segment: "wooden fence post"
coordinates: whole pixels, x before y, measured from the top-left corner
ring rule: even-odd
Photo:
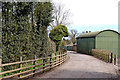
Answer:
[[[116,54],[114,54],[114,65],[116,65]]]
[[[63,58],[64,56],[64,63],[65,61],[65,55],[66,57],[65,52]]]
[[[65,60],[65,53],[63,51],[63,64]]]
[[[46,71],[44,70],[45,68],[45,57],[43,60],[43,73]]]
[[[108,60],[110,64],[111,62],[111,51],[108,55],[108,59],[110,60]]]
[[[108,62],[108,53],[106,53],[105,57],[106,55],[106,62]]]
[[[114,66],[114,53],[112,53],[112,62]]]
[[[50,69],[51,71],[52,64],[51,60],[52,62],[52,53],[50,56]]]
[[[63,64],[64,62],[64,52],[62,52]]]
[[[56,60],[57,56],[56,58],[57,54],[56,56],[57,52],[56,51],[55,56],[55,62],[54,60],[55,64],[53,65],[56,65]]]
[[[2,72],[2,56],[0,56],[0,72]],[[1,74],[0,76],[0,80],[1,80],[2,76]]]
[[[109,64],[109,52],[107,55],[107,61]]]
[[[51,65],[52,67],[52,62],[56,61],[51,59],[53,59],[52,54],[51,57],[46,57],[42,58],[36,59],[37,58],[35,54],[35,58],[34,56],[35,59],[31,60],[25,60],[24,62],[23,56],[22,58],[22,54],[19,58],[20,60],[17,62],[10,63],[4,64],[2,66],[9,66],[14,65],[18,65],[20,66],[16,69],[10,70],[8,72],[6,71],[0,74],[4,74],[3,75],[7,73],[12,73],[18,71],[20,71],[16,74],[13,74],[9,76],[9,74],[7,77],[7,75],[1,78],[9,78],[16,77],[16,75],[18,79],[17,80],[19,79],[20,80],[29,76],[34,76],[34,74],[33,74],[36,70],[35,71],[36,67],[34,65],[38,64],[37,63],[37,61],[41,61],[42,59],[43,63],[43,66],[39,66],[41,67],[37,69],[39,69],[43,68],[43,72],[44,72],[48,69],[49,65],[48,64],[45,68],[45,65],[49,63],[49,62],[44,60],[49,59],[50,59],[50,67],[52,69]],[[62,57],[63,60],[64,58],[64,56],[65,58],[67,54],[63,55],[63,53],[59,52],[60,56],[58,54],[57,58],[58,58],[56,62],[59,63],[59,59],[61,62],[60,57]],[[32,61],[32,65],[27,67],[24,67],[24,63],[31,63]],[[34,68],[35,69],[27,70],[30,68]],[[36,66],[42,65],[42,63],[41,63],[38,65]],[[1,62],[1,56],[0,58],[0,62]],[[1,64],[0,65],[0,67],[1,69],[1,65]],[[62,62],[60,64],[64,61],[62,60]],[[23,71],[24,69],[25,71],[26,72]],[[40,71],[41,73],[41,70]]]
[[[113,63],[113,53],[111,53],[110,56],[110,63]]]
[[[61,57],[63,63],[63,52],[61,52]]]
[[[36,65],[36,55],[34,55],[34,57],[35,61],[34,61],[33,65]],[[33,77],[35,77],[35,74],[33,74]],[[35,70],[32,72],[35,73]],[[35,69],[35,67],[32,68]]]
[[[106,58],[107,54],[105,54],[104,59],[105,57],[105,62],[107,62],[107,56]]]
[[[116,64],[118,67],[118,57],[116,55]]]
[[[20,57],[20,62],[22,62],[22,54]],[[20,68],[22,68],[22,63],[20,63]],[[23,75],[18,76],[21,78],[22,76]],[[22,72],[22,70],[19,71]]]
[[[60,60],[61,54],[61,52],[59,52],[59,64],[60,66],[60,62],[61,58]]]
[[[66,54],[64,52],[64,63],[65,61],[66,57],[65,59]]]

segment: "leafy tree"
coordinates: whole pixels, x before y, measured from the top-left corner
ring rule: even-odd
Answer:
[[[65,40],[62,40],[60,46],[65,46],[66,44]]]
[[[53,40],[56,44],[56,51],[60,50],[59,49],[59,46],[63,37],[68,37],[69,35],[69,34],[67,29],[68,28],[63,25],[59,25],[59,26],[50,31],[50,32],[49,36],[51,40]]]
[[[65,39],[66,45],[67,45],[71,43],[71,40],[67,39],[66,41]]]

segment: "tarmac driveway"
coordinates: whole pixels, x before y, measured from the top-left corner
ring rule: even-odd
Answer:
[[[57,67],[53,70],[42,75],[38,76],[35,77],[38,78],[116,78],[118,77],[116,72],[117,68],[118,67],[112,64],[108,63],[107,63],[96,58],[95,58],[92,56],[87,55],[74,52],[75,51],[68,51],[68,56],[69,54],[70,59],[66,61],[66,62],[61,65]]]

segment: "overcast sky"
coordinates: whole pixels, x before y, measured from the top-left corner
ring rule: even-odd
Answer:
[[[101,30],[110,29],[118,31],[118,3],[120,0],[53,0],[53,2],[58,3],[64,4],[66,9],[67,8],[71,10],[69,11],[73,14],[72,15],[70,18],[70,21],[73,23],[67,27],[70,27],[67,29],[71,30],[69,29],[76,29],[80,32],[85,31],[97,31]]]

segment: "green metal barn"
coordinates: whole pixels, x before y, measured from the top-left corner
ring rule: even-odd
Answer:
[[[68,45],[67,48],[68,51],[73,51],[73,45]]]
[[[77,40],[77,52],[91,54],[91,50],[94,49],[101,49],[105,50],[110,51],[113,53],[118,55],[120,49],[118,49],[119,47],[118,46],[120,43],[119,44],[120,38],[120,34],[118,32],[111,30],[102,30],[104,31],[92,32],[88,33],[84,33],[80,35],[78,35],[80,36],[76,38]]]
[[[73,50],[73,45],[64,45],[66,46],[61,46],[60,49],[67,49],[69,51],[73,51],[74,49]]]

